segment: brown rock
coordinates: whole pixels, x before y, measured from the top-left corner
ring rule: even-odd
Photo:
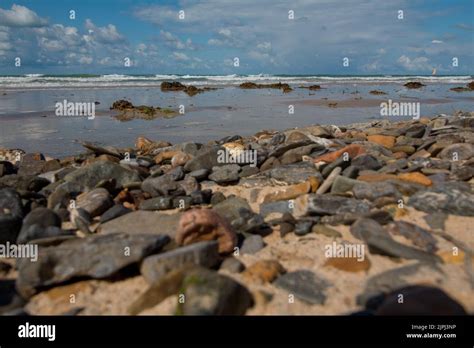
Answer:
[[[403,85],[409,89],[417,89],[425,86],[425,85],[419,82],[409,82]]]
[[[324,266],[333,267],[340,270],[348,272],[354,272],[369,271],[371,264],[368,258],[364,256],[364,259],[360,261],[354,257],[338,257],[340,258],[334,257],[336,258],[330,258],[325,262]]]
[[[381,145],[387,148],[392,148],[395,144],[396,139],[394,136],[380,135],[376,134],[378,135],[369,135],[367,138],[368,141],[371,142]]]
[[[418,172],[413,172],[411,173],[402,173],[398,174],[398,178],[402,180],[417,183],[426,186],[430,186],[432,185],[432,181],[427,177],[423,174]]]
[[[145,137],[141,136],[139,136],[136,141],[135,143],[135,147],[139,150],[144,151],[151,147],[153,143],[154,142]]]
[[[180,166],[184,166],[191,158],[191,156],[183,152],[177,152],[171,159],[171,164],[173,168]]]
[[[266,283],[272,282],[275,279],[280,275],[286,272],[282,265],[278,261],[274,260],[260,260],[255,263],[246,269],[242,274],[243,277],[251,282]]]
[[[359,155],[364,153],[367,151],[361,145],[355,144],[351,144],[339,150],[323,155],[318,157],[313,160],[315,163],[322,162],[330,163],[334,161],[347,152],[350,158],[354,158]]]
[[[376,182],[389,180],[393,179],[397,179],[397,176],[392,174],[364,174],[357,177],[357,180],[359,180],[367,182]]]
[[[161,164],[163,161],[170,160],[176,155],[183,152],[179,151],[164,151],[162,152],[161,152],[157,155],[156,155],[154,159],[156,164]]]
[[[178,245],[187,245],[202,241],[213,240],[217,240],[219,244],[219,253],[231,253],[237,244],[237,237],[230,224],[217,213],[215,211],[206,209],[192,209],[183,214],[179,222],[179,226],[176,235],[176,241]]]

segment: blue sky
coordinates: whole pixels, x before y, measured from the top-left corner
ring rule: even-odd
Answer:
[[[91,0],[40,0],[20,1],[0,0],[0,74],[48,73],[55,74],[88,73],[111,74],[136,74],[141,73],[164,74],[260,74],[430,74],[435,67],[439,74],[474,74],[474,0],[291,0],[203,0],[199,1]],[[21,58],[21,67],[14,67],[16,57]],[[452,66],[453,57],[458,58],[459,66]],[[234,67],[233,59],[239,57],[239,67]],[[344,57],[349,58],[349,66],[343,66]],[[70,9],[75,11],[75,19],[70,19]],[[398,10],[403,10],[403,19],[398,18]],[[179,18],[179,10],[184,11],[184,19]],[[289,11],[294,11],[294,19],[289,19]],[[126,57],[130,59],[130,66],[125,66]]]

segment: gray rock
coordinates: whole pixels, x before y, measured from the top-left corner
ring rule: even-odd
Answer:
[[[216,193],[215,191],[212,195],[210,203],[214,206],[222,202],[226,199],[225,195],[222,192],[218,191]]]
[[[191,192],[190,196],[192,200],[192,204],[195,205],[208,204],[211,202],[212,194],[212,190],[208,189],[204,190]]]
[[[430,214],[426,215],[423,217],[426,222],[430,227],[430,228],[435,230],[444,231],[445,229],[445,222],[448,216],[446,214],[440,213],[433,213],[435,214]]]
[[[157,197],[145,200],[140,203],[139,209],[144,210],[164,210],[171,209],[173,206],[173,201],[171,197]]]
[[[265,244],[262,237],[259,235],[252,235],[246,238],[245,238],[239,251],[243,254],[254,254],[265,247]]]
[[[351,165],[352,166],[347,167],[342,173],[342,176],[353,179],[357,178],[359,172],[359,168]]]
[[[182,213],[172,214],[174,215],[164,214],[159,212],[138,210],[119,217],[100,225],[99,230],[101,234],[123,233],[134,234],[146,233],[147,234],[165,234],[170,236],[173,240],[177,229],[179,221]]]
[[[116,204],[105,212],[100,218],[100,222],[103,223],[114,219],[129,213],[133,211],[132,210],[123,206],[122,204]]]
[[[437,246],[437,242],[432,233],[414,224],[404,221],[396,221],[388,225],[388,229],[389,233],[403,236],[408,239],[411,240],[414,245],[430,253],[434,253],[438,250]]]
[[[223,184],[232,183],[238,181],[240,177],[239,176],[240,166],[236,164],[230,164],[217,167],[213,167],[213,172],[209,175],[209,179],[219,184]]]
[[[326,194],[327,195],[310,194],[309,194],[298,197],[295,201],[294,216],[319,215],[332,215],[348,213],[363,214],[369,213],[370,205],[364,201],[360,201],[356,199]]]
[[[359,182],[353,186],[352,191],[355,198],[360,199],[366,199],[372,201],[382,197],[392,197],[397,200],[403,196],[401,194],[393,184],[385,182],[379,182],[369,183]]]
[[[44,187],[45,187],[51,183],[47,179],[36,176],[11,174],[12,175],[6,175],[0,178],[0,187],[4,186],[8,186],[13,188],[18,191],[29,191],[36,192],[40,191]]]
[[[309,145],[303,146],[288,150],[279,158],[281,164],[285,165],[302,161],[303,156],[311,154],[312,151],[324,149],[324,147],[317,144],[311,144]]]
[[[346,192],[351,191],[354,186],[355,185],[359,183],[360,183],[360,181],[343,176],[337,176],[334,181],[331,187],[331,193],[342,193]]]
[[[206,180],[210,172],[208,169],[199,169],[188,173],[189,176],[194,178],[199,181]]]
[[[149,193],[152,197],[161,196],[180,195],[185,194],[185,191],[176,180],[175,182],[176,176],[165,174],[158,177],[150,177],[146,179],[142,182],[141,189],[145,192]]]
[[[18,259],[18,275],[16,286],[22,296],[28,298],[44,288],[63,283],[78,278],[89,278],[100,279],[107,278],[115,274],[127,266],[137,263],[147,256],[160,251],[170,240],[168,236],[139,234],[130,235],[122,234],[110,234],[93,236],[81,239],[66,240],[58,246],[40,248],[37,262],[33,262],[29,259]]]
[[[306,181],[312,176],[316,177],[321,183],[323,178],[319,172],[315,167],[313,163],[307,162],[300,162],[298,163],[278,166],[267,171],[261,174],[262,175],[275,180],[279,181],[284,182],[290,185]]]
[[[63,179],[68,182],[77,184],[81,187],[81,191],[86,191],[91,190],[97,186],[101,181],[113,179],[115,183],[115,189],[119,189],[128,184],[135,182],[141,181],[140,177],[136,172],[118,164],[108,161],[97,161],[87,166],[78,169],[68,174]]]
[[[293,213],[293,209],[289,205],[288,201],[278,201],[274,202],[264,203],[260,205],[260,213],[262,216],[266,216],[272,213],[278,213],[282,214],[287,213]]]
[[[344,160],[344,158],[343,157],[339,157],[339,158],[332,162],[326,165],[321,172],[324,178],[327,178],[336,167],[340,167],[341,169],[341,171],[349,166],[351,162],[349,161]]]
[[[287,291],[291,294],[303,301],[313,304],[321,305],[325,303],[326,299],[326,289],[331,286],[329,282],[308,270],[297,270],[299,271],[290,272],[278,277],[274,284],[274,285]]]
[[[351,227],[351,232],[355,237],[365,241],[367,244],[371,253],[379,254],[392,257],[396,257],[408,259],[417,259],[422,261],[434,263],[435,262],[441,262],[441,259],[437,255],[433,254],[401,244],[391,238],[390,236],[379,223],[371,219],[363,218],[359,218]]]
[[[408,205],[425,212],[430,213],[439,212],[464,216],[474,216],[474,195],[470,189],[469,185],[459,185],[455,182],[437,186],[427,190],[418,192],[411,196],[408,202]]]
[[[259,173],[259,168],[248,165],[242,167],[240,172],[239,177],[247,177]]]
[[[188,176],[183,180],[179,181],[178,183],[180,186],[184,191],[186,195],[190,195],[192,192],[197,191],[201,189],[201,186],[197,180],[198,179]]]
[[[178,208],[186,210],[190,208],[193,201],[192,197],[184,196],[173,197],[172,204],[173,208]]]
[[[455,155],[457,158],[457,160],[468,160],[474,156],[474,145],[469,143],[459,143],[457,144],[453,144],[448,146],[441,151],[438,155],[439,158],[450,160],[455,160]]]
[[[382,166],[382,165],[378,159],[371,155],[367,154],[361,154],[353,159],[350,164],[356,167],[360,170],[378,170],[383,167]]]
[[[99,216],[106,211],[113,205],[113,201],[109,193],[106,189],[102,188],[96,188],[77,197],[76,202],[76,208],[81,208],[88,212],[91,217]]]
[[[295,234],[301,236],[305,235],[311,232],[312,231],[312,227],[314,223],[313,221],[309,220],[301,220],[296,223],[294,231]]]
[[[64,234],[71,234],[69,233],[63,233],[61,229],[61,218],[53,211],[42,206],[31,211],[25,218],[20,232],[17,239],[17,243],[23,244],[35,239],[58,236]]]
[[[219,150],[224,150],[224,148],[219,146],[215,146],[210,148],[204,148],[198,151],[198,154],[193,158],[188,161],[184,167],[187,172],[190,172],[198,170],[203,169],[211,170],[214,166],[219,166],[218,159],[218,154]]]
[[[147,257],[142,263],[140,270],[142,275],[143,275],[149,284],[155,284],[165,275],[172,270],[180,268],[187,265],[201,266],[206,268],[210,268],[216,266],[220,259],[218,251],[218,245],[217,241],[204,241],[182,247],[163,253]]]
[[[226,219],[230,222],[239,218],[241,214],[242,209],[249,211],[251,211],[251,207],[245,199],[236,196],[234,197],[230,197],[223,201],[215,205],[213,208],[219,215]]]
[[[220,267],[220,270],[225,270],[231,273],[238,273],[242,272],[245,268],[245,265],[240,261],[234,257],[227,257],[222,263]]]

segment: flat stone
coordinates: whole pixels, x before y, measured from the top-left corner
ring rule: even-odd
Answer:
[[[138,210],[116,218],[99,226],[99,233],[104,234],[122,233],[135,234],[145,233],[148,234],[164,234],[169,236],[174,239],[175,234],[178,227],[178,223],[182,213],[177,213],[172,215],[151,211],[144,211]]]
[[[384,182],[367,183],[359,181],[352,189],[355,198],[360,199],[366,199],[372,201],[376,200],[383,197],[393,197],[394,199],[398,199],[402,197],[401,193],[397,189],[394,185],[390,183]]]
[[[23,244],[29,241],[36,239],[61,235],[62,233],[60,228],[61,224],[61,218],[53,211],[42,206],[31,211],[24,219],[22,228],[18,236],[17,243]]]
[[[351,161],[351,165],[356,167],[360,170],[378,170],[382,168],[382,164],[378,159],[371,155],[367,154],[363,154],[356,157]]]
[[[326,291],[331,285],[328,281],[312,272],[308,270],[297,270],[299,271],[290,272],[278,277],[274,283],[274,285],[285,290],[299,299],[311,304],[322,305],[326,302]]]
[[[44,288],[75,279],[85,277],[97,279],[107,278],[115,274],[127,266],[138,262],[147,256],[160,251],[170,240],[168,236],[139,234],[130,235],[122,234],[112,234],[108,235],[98,235],[85,238],[69,240],[65,241],[59,245],[51,247],[40,248],[37,262],[33,262],[29,259],[18,259],[18,276],[16,284],[21,295],[27,298]],[[129,253],[123,251],[128,249]]]
[[[146,200],[142,201],[140,204],[139,209],[144,210],[151,210],[149,211],[158,210],[164,210],[171,209],[173,205],[173,202],[171,197],[156,197]]]
[[[198,169],[187,174],[190,176],[195,178],[196,180],[201,181],[207,179],[208,176],[210,172],[210,170],[206,169]]]
[[[178,248],[167,252],[147,257],[142,263],[140,270],[142,275],[143,275],[149,284],[155,284],[165,275],[172,270],[180,268],[186,265],[194,265],[209,268],[213,267],[218,264],[220,259],[218,251],[218,243],[215,241],[205,241]]]
[[[412,241],[414,245],[430,253],[434,253],[438,250],[437,245],[437,241],[430,232],[414,224],[404,221],[396,221],[388,225],[388,229],[389,233],[396,235],[400,235]]]
[[[430,186],[432,185],[432,181],[427,177],[421,173],[417,172],[413,172],[409,173],[402,173],[398,174],[398,178],[401,180],[407,181],[419,184],[426,186]]]
[[[113,179],[115,183],[115,189],[119,189],[126,185],[134,182],[141,181],[139,176],[135,171],[125,168],[125,167],[115,163],[107,161],[97,161],[85,167],[76,170],[68,174],[64,178],[65,181],[78,184],[81,188],[82,191],[86,191],[94,189],[101,181]]]
[[[81,208],[88,212],[92,217],[99,216],[107,210],[113,205],[113,201],[109,193],[106,189],[102,188],[97,188],[87,192],[86,192],[78,196],[76,200],[76,207]]]
[[[240,166],[236,164],[229,164],[218,167],[214,167],[212,172],[208,178],[213,181],[219,184],[223,184],[232,183],[238,181],[240,177],[239,176]]]
[[[316,177],[321,183],[322,177],[312,163],[308,162],[300,162],[298,163],[278,166],[273,168],[262,174],[262,175],[274,180],[288,184],[295,184],[307,181],[312,177]]]
[[[454,160],[456,157],[458,161],[463,160],[468,160],[474,156],[474,145],[469,143],[461,143],[457,144],[453,144],[446,147],[438,154],[438,157],[443,159]]]
[[[351,159],[356,157],[366,152],[365,148],[360,145],[356,144],[352,144],[336,151],[328,153],[324,155],[318,157],[313,160],[315,163],[322,162],[330,163],[334,161],[342,156],[346,153],[348,154],[348,158]]]
[[[342,236],[342,234],[336,230],[325,225],[321,224],[316,224],[312,226],[312,232],[318,234],[324,235],[331,238],[341,238]]]
[[[342,271],[349,272],[358,272],[369,271],[371,264],[368,258],[366,256],[362,261],[355,257],[334,257],[329,259],[325,262],[324,266],[328,267],[332,267]]]
[[[294,216],[321,215],[333,215],[347,213],[365,214],[369,212],[370,206],[367,202],[361,201],[351,198],[329,195],[308,194],[298,197],[295,201]]]
[[[387,256],[409,259],[418,259],[423,261],[432,263],[442,261],[439,257],[433,254],[401,244],[392,239],[379,223],[371,219],[363,218],[359,218],[351,227],[351,233],[357,238],[364,240],[368,245],[370,252]]]
[[[254,254],[265,247],[265,244],[262,237],[259,235],[251,235],[244,239],[244,240],[240,249],[240,253],[243,254]]]
[[[251,211],[251,208],[249,204],[245,199],[236,196],[234,197],[230,197],[219,203],[214,205],[213,210],[217,212],[221,216],[229,222],[231,222],[241,217],[242,210]]]
[[[360,183],[360,181],[343,176],[338,175],[335,179],[331,187],[331,193],[342,193],[346,192],[351,191],[354,186],[355,185],[359,183]]]
[[[242,274],[243,278],[250,282],[262,283],[270,283],[280,275],[286,272],[283,267],[278,261],[274,260],[259,260],[247,268]]]
[[[408,202],[408,205],[425,212],[430,213],[440,212],[450,214],[465,216],[474,216],[474,195],[468,186],[460,186],[455,182],[442,185],[438,185],[428,190],[418,192],[411,196]]]
[[[100,222],[103,223],[107,222],[124,215],[129,213],[133,211],[132,210],[125,207],[121,204],[116,204],[109,209],[105,212],[104,212],[100,218]]]
[[[267,194],[263,199],[264,203],[276,201],[287,200],[293,199],[303,194],[305,194],[311,191],[311,183],[308,181],[297,184],[286,186],[279,188],[275,188],[275,190]]]
[[[197,155],[193,158],[188,161],[187,162],[184,167],[185,171],[190,172],[202,169],[212,170],[211,169],[216,166],[221,165],[218,161],[218,156],[219,150],[224,150],[224,148],[219,146],[215,146],[215,147],[204,149],[199,150]]]

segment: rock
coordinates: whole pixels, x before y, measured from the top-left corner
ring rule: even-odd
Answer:
[[[234,257],[227,257],[222,263],[220,267],[220,270],[224,270],[231,273],[238,273],[242,272],[245,268],[244,264],[240,261]]]
[[[18,191],[24,191],[39,192],[43,188],[50,184],[49,180],[37,176],[23,175],[11,174],[13,175],[6,175],[0,178],[0,187],[4,186],[8,186],[13,188]]]
[[[368,141],[374,143],[378,144],[387,148],[392,148],[395,144],[395,140],[397,139],[393,136],[381,135],[369,135],[367,138]]]
[[[91,217],[99,216],[106,211],[113,205],[113,201],[109,194],[107,190],[103,188],[98,188],[91,191],[86,192],[78,196],[76,200],[76,207],[83,209],[89,213]]]
[[[138,210],[116,218],[99,226],[99,233],[104,234],[120,233],[137,234],[143,233],[150,234],[164,234],[169,236],[174,239],[178,227],[178,223],[182,213],[172,214],[174,215],[162,214],[158,212]]]
[[[361,201],[355,199],[337,196],[329,195],[308,194],[298,197],[295,201],[294,216],[321,215],[333,215],[346,213],[365,214],[369,212],[370,206],[367,202]]]
[[[385,95],[388,94],[384,92],[379,90],[371,90],[369,93],[373,95]]]
[[[213,171],[208,178],[214,181],[219,184],[226,184],[235,182],[239,180],[239,176],[240,166],[236,164],[227,164],[229,165],[224,165],[220,167],[213,167]]]
[[[331,187],[331,193],[342,193],[347,192],[352,190],[355,185],[360,183],[360,181],[348,178],[349,177],[341,176],[340,175],[335,178],[333,183]]]
[[[8,161],[0,161],[0,177],[7,175],[13,174],[15,173],[15,169],[12,163]]]
[[[217,240],[219,244],[219,253],[223,254],[232,252],[237,244],[237,236],[228,222],[217,213],[215,211],[207,209],[194,209],[184,213],[180,220],[178,230],[175,239],[178,245],[186,245],[205,240]]]
[[[219,151],[224,149],[219,146],[215,146],[207,149],[201,149],[196,156],[188,161],[184,167],[185,171],[190,172],[198,170],[203,169],[211,170],[213,167],[221,165],[218,160]]]
[[[434,187],[428,190],[418,192],[411,196],[408,202],[408,205],[425,212],[429,213],[440,212],[464,216],[474,216],[474,195],[468,188],[460,187],[456,182]]]
[[[91,234],[91,232],[89,228],[92,222],[92,218],[88,212],[81,208],[76,208],[78,209],[72,209],[70,212],[70,220],[74,228],[76,228],[81,231],[85,234],[87,235]]]
[[[136,149],[137,149],[140,151],[145,151],[151,148],[153,144],[153,141],[143,136],[139,136],[136,141],[135,144]]]
[[[173,206],[173,201],[171,197],[157,197],[142,201],[140,204],[139,209],[144,210],[164,210],[171,209]]]
[[[419,82],[409,82],[403,85],[405,86],[405,87],[409,89],[417,89],[425,86],[425,85]]]
[[[355,144],[351,144],[341,149],[318,157],[313,160],[315,163],[322,162],[330,163],[334,161],[344,155],[344,153],[347,153],[349,159],[355,158],[355,157],[360,155],[366,152],[366,150],[361,145]]]
[[[213,210],[217,212],[221,216],[225,219],[230,222],[240,218],[242,211],[251,211],[251,207],[245,199],[236,196],[234,197],[230,197],[219,203],[214,205]]]
[[[331,238],[341,238],[342,236],[342,234],[336,230],[329,227],[325,225],[321,224],[316,224],[312,226],[312,232],[318,234],[324,235]]]
[[[378,159],[371,155],[367,154],[363,154],[356,157],[351,161],[351,165],[356,167],[360,170],[378,170],[382,168],[382,164]]]
[[[403,198],[401,194],[393,184],[385,182],[376,182],[368,184],[369,183],[361,182],[359,181],[352,189],[355,198],[360,199],[366,199],[370,201],[374,201],[383,197],[392,197],[396,200]]]
[[[309,270],[297,270],[299,271],[289,272],[279,277],[274,283],[274,285],[285,290],[299,299],[311,304],[322,305],[326,302],[326,290],[330,287],[330,283]]]
[[[199,181],[201,181],[207,179],[208,176],[210,171],[207,169],[199,169],[188,173],[189,176],[194,178]]]
[[[371,305],[374,299],[382,297],[382,298],[388,293],[405,286],[410,285],[410,278],[420,274],[429,274],[430,280],[440,275],[440,270],[436,268],[435,269],[433,264],[419,262],[417,263],[408,265],[385,271],[369,278],[366,282],[364,290],[357,297],[357,304],[365,306],[366,308],[373,309]]]
[[[319,187],[316,192],[318,194],[323,194],[327,192],[329,190],[333,183],[336,178],[338,177],[342,170],[341,167],[338,167],[334,168],[325,181]]]
[[[324,266],[328,267],[332,267],[346,272],[356,272],[369,271],[371,264],[368,258],[364,256],[363,260],[360,260],[356,257],[334,257],[329,259],[325,262]]]
[[[243,315],[253,303],[253,298],[249,291],[239,283],[228,277],[206,269],[197,267],[193,268],[188,267],[176,270],[169,273],[158,282],[151,287],[139,298],[130,306],[129,313],[133,315],[141,312],[145,309],[156,305],[171,295],[182,294],[186,300],[184,303],[179,303],[175,314],[182,315]]]
[[[133,104],[130,102],[126,100],[117,100],[112,104],[111,109],[118,110],[123,110],[130,109],[134,108]]]
[[[208,189],[200,191],[195,191],[191,192],[190,196],[192,200],[192,204],[197,205],[205,204],[209,204],[211,200],[212,196],[212,190]]]
[[[387,256],[409,259],[418,259],[423,261],[432,263],[441,261],[440,258],[433,254],[401,244],[392,239],[388,233],[383,228],[380,224],[373,220],[365,218],[359,218],[351,227],[351,233],[357,238],[364,240],[368,245],[370,252]]]
[[[274,260],[259,260],[250,266],[242,273],[242,277],[247,280],[251,282],[264,283],[270,283],[280,275],[286,272],[282,265],[278,261]]]
[[[116,204],[109,209],[105,212],[104,212],[100,218],[100,222],[103,223],[107,222],[114,219],[129,213],[133,211],[132,210],[125,207],[121,204]]]
[[[218,191],[216,193],[215,191],[212,195],[210,203],[214,206],[226,200],[226,198],[224,194],[222,192]]]
[[[474,145],[467,143],[461,143],[457,144],[453,144],[446,147],[438,154],[438,158],[454,161],[468,160],[474,156]]]
[[[388,231],[390,234],[401,235],[408,239],[412,241],[414,245],[421,248],[426,251],[430,253],[435,253],[438,249],[436,245],[437,241],[430,232],[418,226],[408,222],[404,221],[396,221],[388,225]]]
[[[18,236],[17,243],[22,244],[26,243],[32,240],[47,237],[57,236],[63,234],[60,228],[61,226],[61,218],[53,211],[42,206],[31,211],[24,219],[22,228]]]
[[[178,208],[184,210],[186,210],[190,208],[192,203],[193,198],[186,196],[177,196],[179,197],[174,197],[172,201],[172,207],[174,208]]]
[[[311,232],[312,227],[314,223],[313,221],[309,220],[301,220],[297,222],[295,226],[294,233],[299,236],[302,236],[307,234]]]
[[[254,254],[265,247],[265,244],[262,237],[259,235],[251,235],[244,239],[243,243],[240,249],[240,253],[243,254]]]
[[[178,153],[174,155],[171,159],[171,163],[172,167],[184,166],[191,158],[191,156],[183,152],[178,152]]]
[[[445,222],[448,217],[448,215],[441,213],[434,213],[432,214],[428,214],[423,217],[424,219],[431,229],[443,231],[445,230]]]
[[[409,173],[402,173],[398,174],[398,178],[401,180],[407,181],[419,184],[426,186],[430,186],[432,185],[432,181],[427,177],[421,173],[417,172],[413,172]]]
[[[76,279],[85,277],[97,279],[107,278],[115,274],[127,266],[137,263],[147,256],[160,251],[170,240],[168,236],[158,235],[137,234],[131,235],[119,234],[93,236],[81,239],[74,239],[65,241],[59,245],[50,247],[40,248],[37,262],[33,262],[28,259],[18,259],[18,276],[16,285],[21,295],[27,298],[44,288]]]
[[[152,197],[161,196],[175,196],[185,194],[185,190],[181,186],[176,180],[180,180],[181,177],[168,173],[158,177],[150,177],[144,180],[141,185],[141,189],[145,192],[149,193]]]
[[[147,257],[142,263],[140,270],[142,275],[143,275],[149,284],[155,284],[170,271],[189,265],[201,266],[206,268],[210,268],[216,266],[220,259],[218,251],[218,243],[215,241],[205,241],[178,248],[167,252]]]
[[[250,165],[245,165],[247,166],[242,167],[240,172],[239,175],[240,178],[251,176],[256,174],[259,173],[259,169],[258,167],[254,167]]]
[[[373,314],[377,315],[404,316],[414,315],[421,316],[435,316],[439,315],[448,316],[453,316],[468,315],[463,306],[453,299],[443,291],[437,288],[424,286],[410,286],[402,288],[396,290],[386,296],[381,304]],[[403,305],[398,302],[401,295],[403,298]]]
[[[20,196],[13,188],[4,188],[0,190],[0,244],[4,244],[8,242],[14,243],[16,241],[22,225],[22,220],[24,215],[22,201]]]
[[[298,162],[302,161],[302,157],[310,154],[314,151],[317,150],[321,150],[325,148],[321,146],[316,144],[310,144],[312,145],[303,146],[288,150],[279,158],[281,164],[289,164]]]
[[[293,199],[303,194],[305,194],[311,191],[311,185],[309,181],[297,184],[286,186],[280,188],[276,188],[273,192],[268,193],[263,199],[264,203],[276,201],[287,200]]]
[[[118,190],[126,185],[134,182],[141,181],[139,176],[136,172],[126,168],[118,164],[106,161],[97,161],[85,167],[77,169],[73,172],[66,175],[64,179],[67,182],[80,185],[82,191],[88,191],[93,189],[102,181],[112,179],[114,180],[115,184],[114,188]]]

